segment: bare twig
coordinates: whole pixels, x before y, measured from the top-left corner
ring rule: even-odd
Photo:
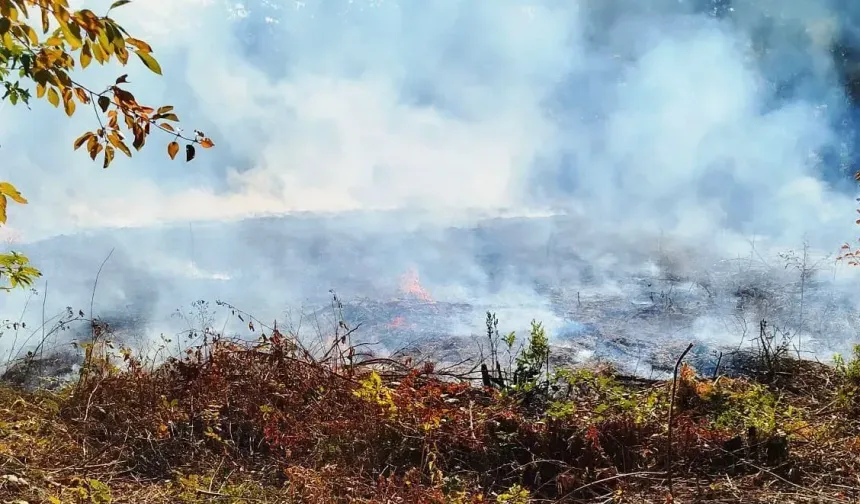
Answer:
[[[677,360],[674,370],[669,412],[667,440],[667,445],[666,474],[668,482],[670,494],[673,492],[672,481],[672,470],[673,452],[672,452],[674,409],[677,386],[678,373],[682,362],[687,353],[693,348],[694,344],[690,343]]]
[[[90,310],[90,317],[92,324],[93,344],[95,341],[96,336],[95,333],[95,325],[93,313],[94,304],[94,300],[99,279],[103,268],[106,263],[112,255],[115,249],[113,247],[98,269],[95,279],[91,295]]]

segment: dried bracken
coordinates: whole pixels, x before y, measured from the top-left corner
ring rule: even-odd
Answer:
[[[857,497],[860,438],[853,401],[856,362],[831,367],[787,359],[781,381],[767,384],[739,377],[701,378],[688,364],[681,365],[676,384],[622,377],[609,368],[558,370],[532,378],[532,382],[489,387],[436,374],[434,366],[377,359],[349,362],[356,349],[347,345],[316,360],[293,339],[275,330],[251,343],[214,338],[158,366],[142,363],[126,348],[113,360],[107,347],[98,343],[83,348],[88,358],[78,380],[59,392],[22,393],[6,389],[0,398],[2,474],[0,497],[38,502],[375,502],[432,503],[513,502],[850,502]],[[668,421],[673,387],[675,391],[671,451],[668,442]],[[671,488],[667,481],[667,465],[673,476]]]

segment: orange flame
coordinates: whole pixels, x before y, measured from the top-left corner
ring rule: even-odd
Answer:
[[[388,325],[389,328],[401,328],[405,326],[406,322],[404,317],[402,316],[396,316],[396,317],[392,319],[390,323]]]
[[[431,295],[421,286],[417,270],[411,269],[401,277],[401,284],[400,291],[407,297],[416,298],[424,302],[433,303],[434,301]]]

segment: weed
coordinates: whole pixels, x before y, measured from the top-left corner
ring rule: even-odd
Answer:
[[[499,504],[529,504],[531,501],[529,491],[518,484],[515,484],[509,488],[506,492],[502,493],[497,496],[496,501]]]
[[[844,358],[838,354],[834,356],[834,361],[837,375],[840,381],[837,391],[837,399],[841,407],[850,409],[854,411],[860,411],[860,344],[855,344],[852,349],[852,357],[846,362]]]

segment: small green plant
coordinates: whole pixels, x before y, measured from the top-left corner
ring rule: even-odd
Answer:
[[[846,362],[843,356],[839,354],[834,356],[834,362],[837,374],[841,379],[842,383],[837,387],[837,400],[842,407],[853,408],[857,406],[860,401],[860,343],[853,346],[851,359]]]
[[[549,340],[542,323],[532,320],[528,340],[515,349],[517,338],[515,331],[503,336],[498,332],[498,320],[495,314],[487,311],[486,323],[490,365],[482,364],[483,381],[485,386],[493,386],[513,394],[528,392],[534,389],[539,385],[548,386],[550,381],[549,368],[549,357],[550,353]],[[508,363],[506,372],[502,368],[499,359],[502,350],[506,351],[508,358]]]
[[[486,370],[485,386],[493,386],[503,389],[508,387],[510,379],[513,374],[513,365],[515,358],[522,351],[522,343],[518,349],[513,349],[517,341],[517,336],[515,330],[503,336],[499,332],[498,327],[499,321],[495,313],[489,312],[486,313],[486,323],[488,347],[489,353],[488,357],[490,362],[488,367],[485,363]],[[503,370],[500,359],[503,350],[507,357],[507,361],[506,368]]]
[[[359,382],[360,387],[352,392],[355,396],[377,404],[392,414],[396,413],[397,407],[393,399],[392,391],[384,385],[380,376],[376,371],[371,371],[366,377]]]
[[[658,403],[658,399],[656,395],[643,405],[632,395],[630,390],[617,381],[612,375],[587,369],[578,369],[574,371],[568,370],[559,370],[554,373],[553,384],[567,384],[567,392],[566,397],[575,396],[578,402],[585,402],[589,404],[589,411],[594,414],[588,421],[601,421],[611,414],[622,413],[630,413],[643,421],[651,416]]]
[[[76,485],[72,488],[73,497],[80,502],[95,504],[110,504],[112,501],[112,494],[109,486],[98,480],[90,478],[74,478],[73,481]]]
[[[530,390],[539,384],[542,371],[546,370],[546,381],[549,382],[549,358],[550,352],[549,341],[542,323],[532,320],[531,328],[527,345],[516,358],[516,369],[514,373],[514,383],[516,388],[522,390]]]
[[[531,500],[530,492],[519,484],[515,484],[509,488],[506,492],[498,495],[496,499],[497,504],[529,504]]]
[[[563,400],[557,400],[550,403],[545,414],[549,418],[555,420],[561,420],[572,416],[576,411],[576,406],[573,401]]]
[[[838,374],[843,378],[855,384],[860,384],[860,344],[855,344],[852,349],[852,357],[847,363],[840,353],[834,356],[834,363]]]
[[[0,279],[5,278],[9,285],[0,285],[0,290],[7,291],[20,287],[28,287],[32,285],[36,278],[40,277],[41,273],[35,268],[31,266],[27,257],[15,252],[7,254],[0,254]],[[0,208],[5,208],[5,200],[0,200],[4,204],[0,204]],[[3,197],[1,193],[0,197]]]
[[[796,413],[792,408],[781,408],[780,403],[781,398],[760,384],[752,384],[741,392],[734,392],[723,390],[718,386],[709,394],[709,398],[716,407],[716,417],[714,424],[719,427],[734,429],[749,427],[754,427],[759,431],[765,433],[773,433],[779,425],[789,423]]]

